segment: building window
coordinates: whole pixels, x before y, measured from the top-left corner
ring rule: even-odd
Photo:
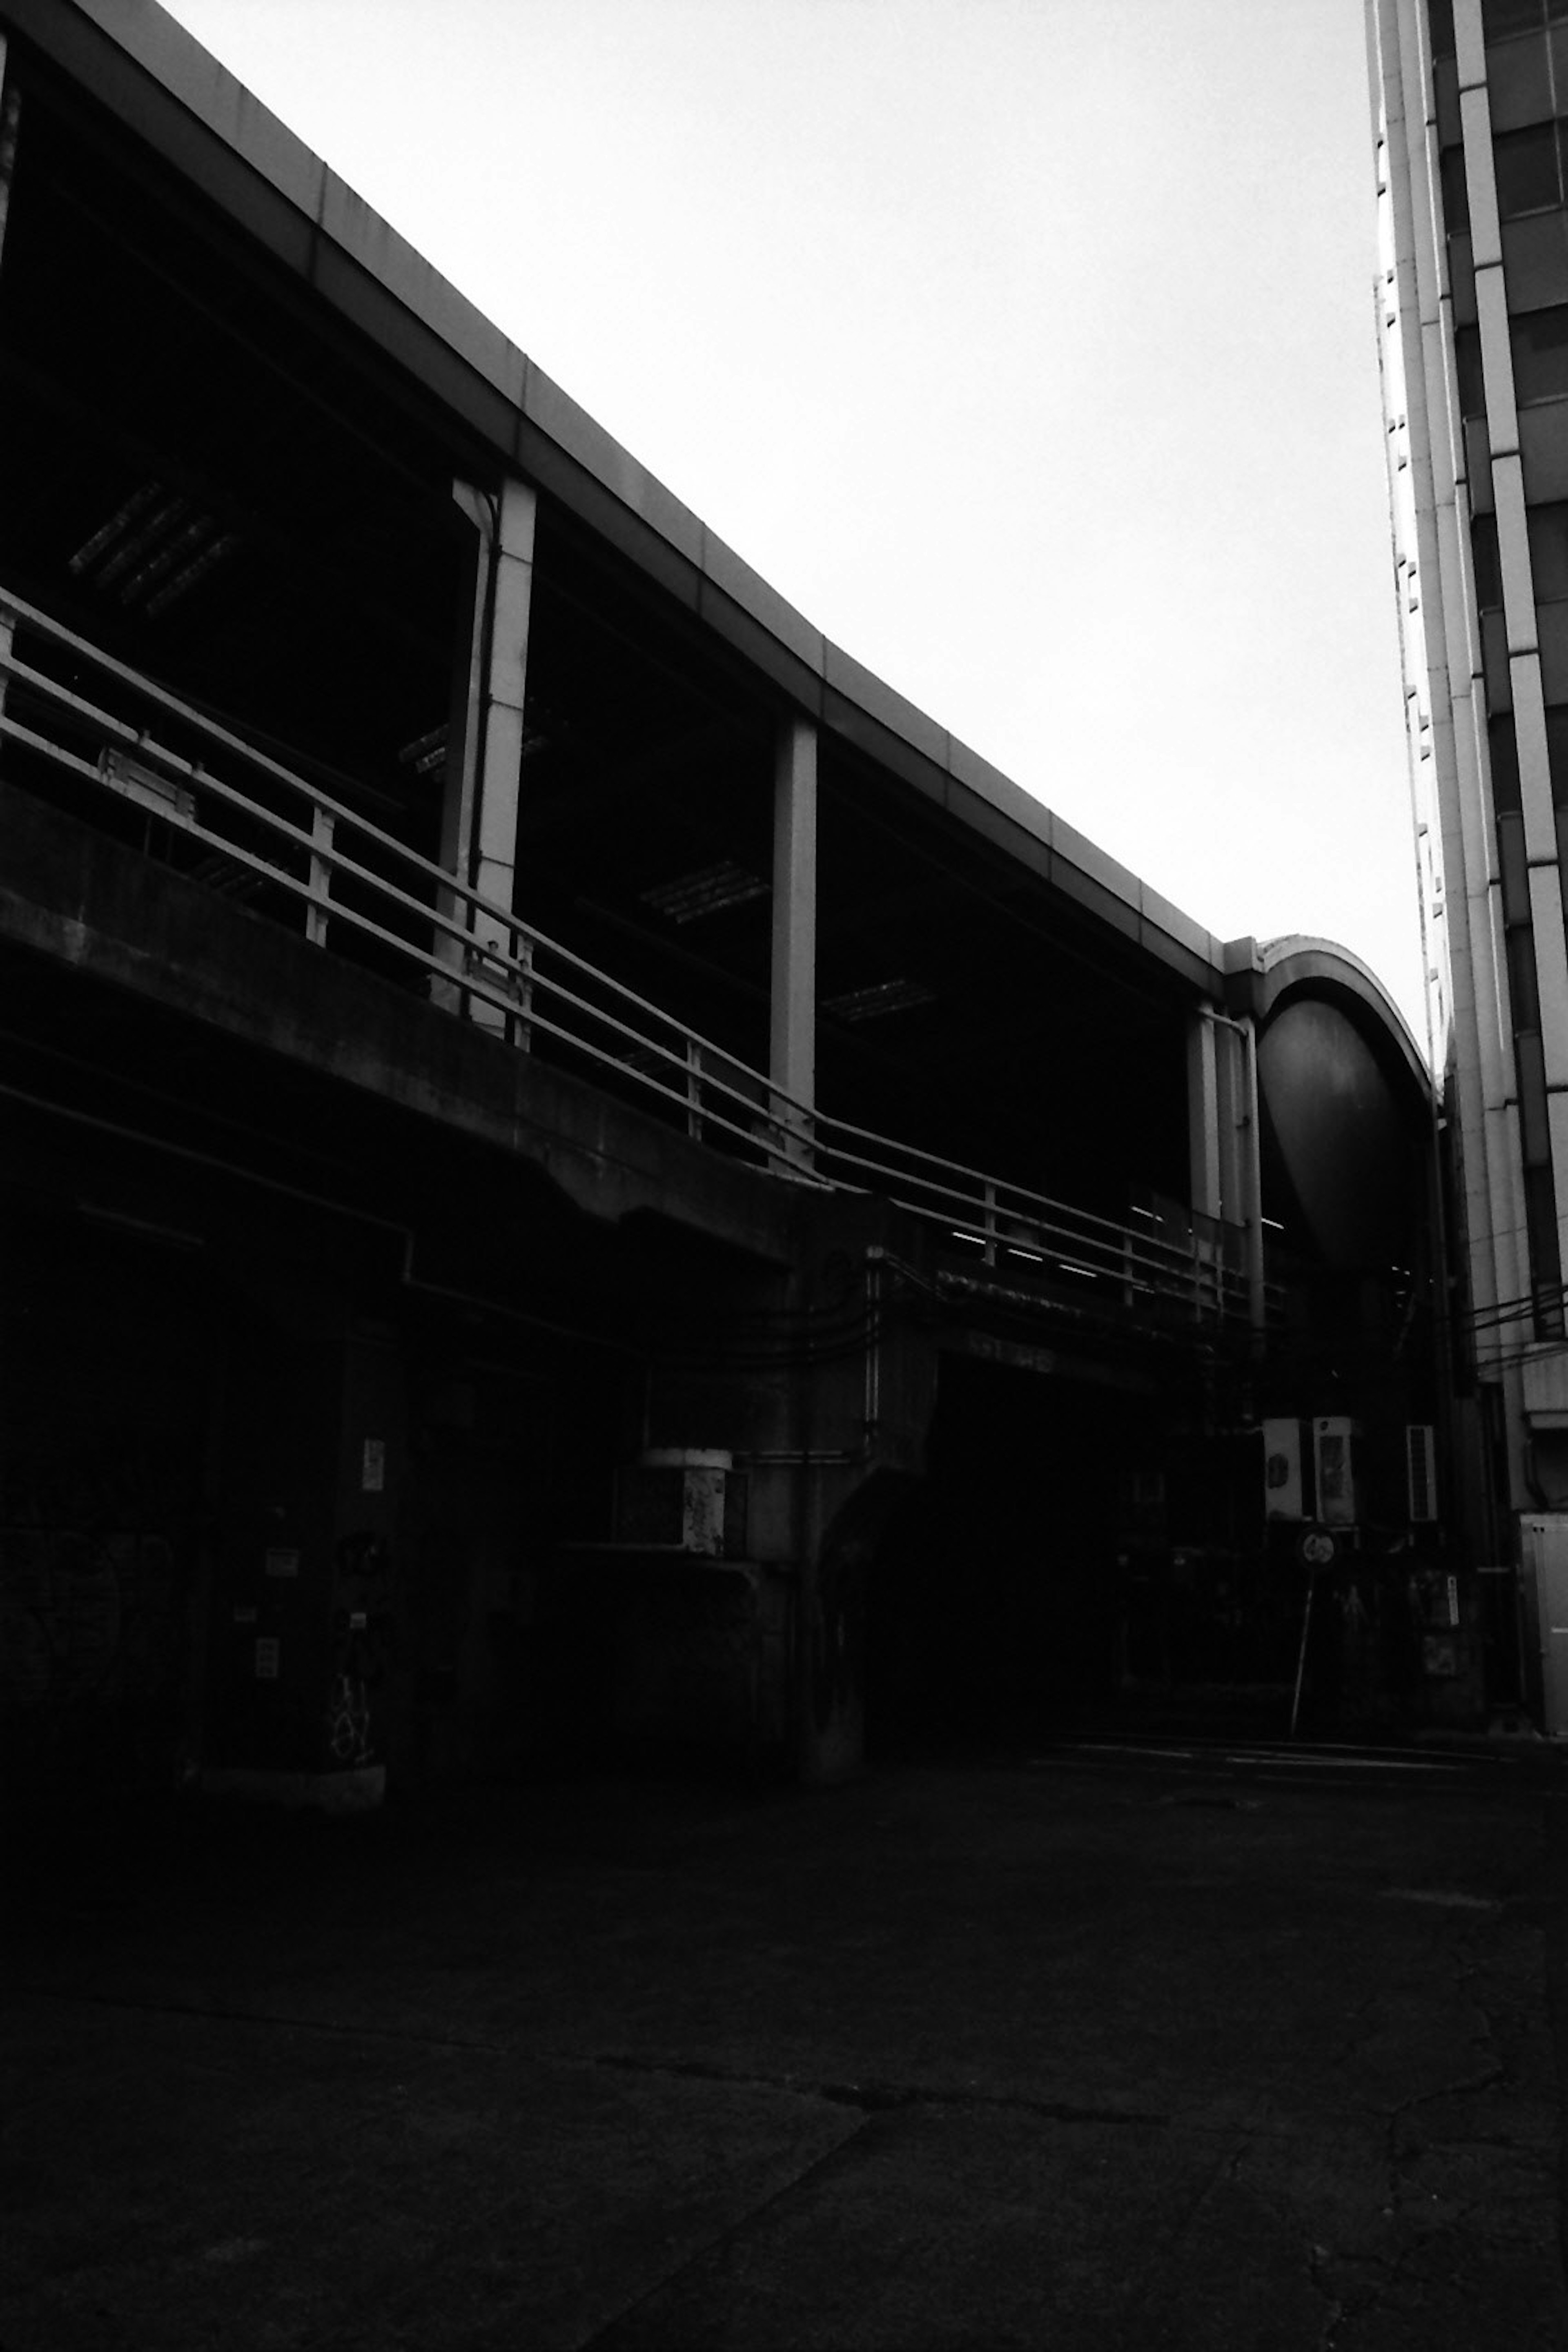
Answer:
[[[1549,1164],[1525,1170],[1527,1234],[1534,1291],[1536,1333],[1542,1338],[1560,1338],[1564,1330],[1561,1261],[1552,1171]]]
[[[1446,231],[1451,236],[1468,233],[1470,226],[1463,147],[1450,147],[1442,151],[1439,160],[1440,183]]]
[[[1463,137],[1463,121],[1458,99],[1457,64],[1451,56],[1435,62],[1434,81],[1439,142],[1444,147],[1459,143]]]
[[[1509,929],[1505,934],[1512,1026],[1517,1031],[1538,1031],[1540,1024],[1539,994],[1531,929],[1518,926]]]
[[[1537,603],[1568,598],[1568,502],[1553,502],[1533,507],[1527,515],[1534,596]]]
[[[1488,90],[1494,135],[1550,121],[1557,110],[1553,95],[1549,39],[1544,28],[1490,46],[1487,52]]]
[[[1548,705],[1568,705],[1568,603],[1558,601],[1536,605],[1537,634],[1542,691]]]
[[[1472,524],[1472,541],[1478,604],[1482,611],[1500,609],[1502,604],[1500,554],[1495,513],[1475,516]]]
[[[1457,329],[1454,340],[1461,415],[1466,419],[1485,415],[1485,395],[1479,330],[1478,326]]]
[[[1541,29],[1550,24],[1568,19],[1568,0],[1480,0],[1484,39],[1489,43]],[[1453,37],[1451,0],[1442,0],[1441,12],[1444,18],[1447,50],[1437,48],[1439,4],[1435,0],[1431,10],[1435,55],[1451,53]]]
[[[1530,925],[1531,907],[1528,862],[1525,846],[1522,816],[1518,811],[1499,814],[1496,823],[1504,925]]]
[[[1484,38],[1489,44],[1542,28],[1548,20],[1546,0],[1482,0],[1481,12]]]
[[[1568,395],[1568,305],[1561,305],[1526,314],[1512,320],[1510,329],[1517,402],[1521,406]]]
[[[1487,723],[1494,813],[1500,816],[1521,810],[1521,782],[1516,733],[1511,715],[1507,713],[1491,717]]]
[[[1530,213],[1554,208],[1563,203],[1560,144],[1563,126],[1548,121],[1497,138],[1492,142],[1500,217],[1506,221]],[[1443,184],[1447,201],[1447,179]]]

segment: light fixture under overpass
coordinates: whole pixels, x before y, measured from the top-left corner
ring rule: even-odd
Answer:
[[[858,1024],[906,1012],[936,1002],[936,992],[923,982],[903,977],[854,990],[824,1001],[819,1009],[824,1013],[843,1022]]]
[[[679,925],[771,895],[771,885],[730,860],[722,860],[639,893],[642,902]]]
[[[217,519],[181,493],[168,491],[163,483],[153,478],[135,490],[68,559],[68,571],[102,593],[116,591],[121,604],[141,604],[148,617],[156,617],[188,593],[239,544],[237,534],[223,530]]]

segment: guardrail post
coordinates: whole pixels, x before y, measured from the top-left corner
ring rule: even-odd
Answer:
[[[520,1010],[513,1030],[513,1041],[519,1051],[526,1054],[531,1051],[531,1018],[533,997],[533,940],[526,934],[515,931],[511,935],[512,954],[518,975],[514,984]]]
[[[701,1048],[695,1039],[688,1038],[686,1042],[686,1055],[687,1132],[692,1139],[700,1140],[702,1132],[700,1085],[701,1081]]]
[[[983,1226],[984,1236],[982,1263],[994,1267],[997,1261],[996,1246],[997,1237],[997,1202],[995,1183],[988,1179],[984,1181],[983,1194]]]
[[[769,1163],[771,1172],[809,1171],[814,1165],[816,1125],[814,1114],[784,1097],[775,1094],[769,1096],[766,1120]]]
[[[327,944],[328,909],[332,873],[331,856],[336,822],[331,814],[316,805],[312,811],[312,837],[314,845],[310,858],[310,899],[306,912],[306,937],[309,943],[321,948]]]

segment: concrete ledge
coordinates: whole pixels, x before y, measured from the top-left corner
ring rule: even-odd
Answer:
[[[276,1806],[291,1811],[315,1811],[339,1818],[376,1811],[384,1801],[386,1781],[385,1765],[376,1765],[321,1773],[245,1768],[201,1768],[195,1783],[200,1794],[226,1801]]]
[[[987,803],[1048,846],[1051,843],[1057,821],[1051,809],[958,739],[949,737],[948,769],[953,786]],[[952,793],[948,803],[961,815],[966,813]]]
[[[707,581],[764,626],[800,661],[817,681],[825,675],[827,656],[823,635],[715,533],[703,529],[701,565]]]
[[[945,775],[949,762],[949,738],[946,730],[847,653],[829,641],[824,644],[825,676],[827,688],[925,758]]]
[[[319,217],[321,232],[415,314],[439,339],[515,407],[522,401],[527,363],[524,353],[344,182],[328,170],[323,175]]]
[[[529,361],[521,401],[525,418],[646,522],[687,562],[701,567],[705,530],[697,516],[642,465],[536,363]]]
[[[601,1091],[588,1080],[521,1053],[414,992],[348,961],[53,810],[15,785],[0,784],[0,822],[7,849],[0,884],[0,938],[75,971],[510,1152],[539,1168],[585,1213],[611,1222],[650,1212],[775,1264],[789,1263],[798,1198],[795,1188],[711,1150],[655,1117]]]

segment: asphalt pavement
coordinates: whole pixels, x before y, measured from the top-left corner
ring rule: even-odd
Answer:
[[[1047,2347],[1047,2352],[1527,2352],[1568,2347],[1562,2203],[1568,1782],[1554,1754],[1122,1743],[1111,1738],[1026,1753],[902,1763],[824,1793],[616,1777],[474,1792],[345,1822],[170,1811],[11,1837],[0,2113],[0,2352],[531,2352],[531,2347]]]

